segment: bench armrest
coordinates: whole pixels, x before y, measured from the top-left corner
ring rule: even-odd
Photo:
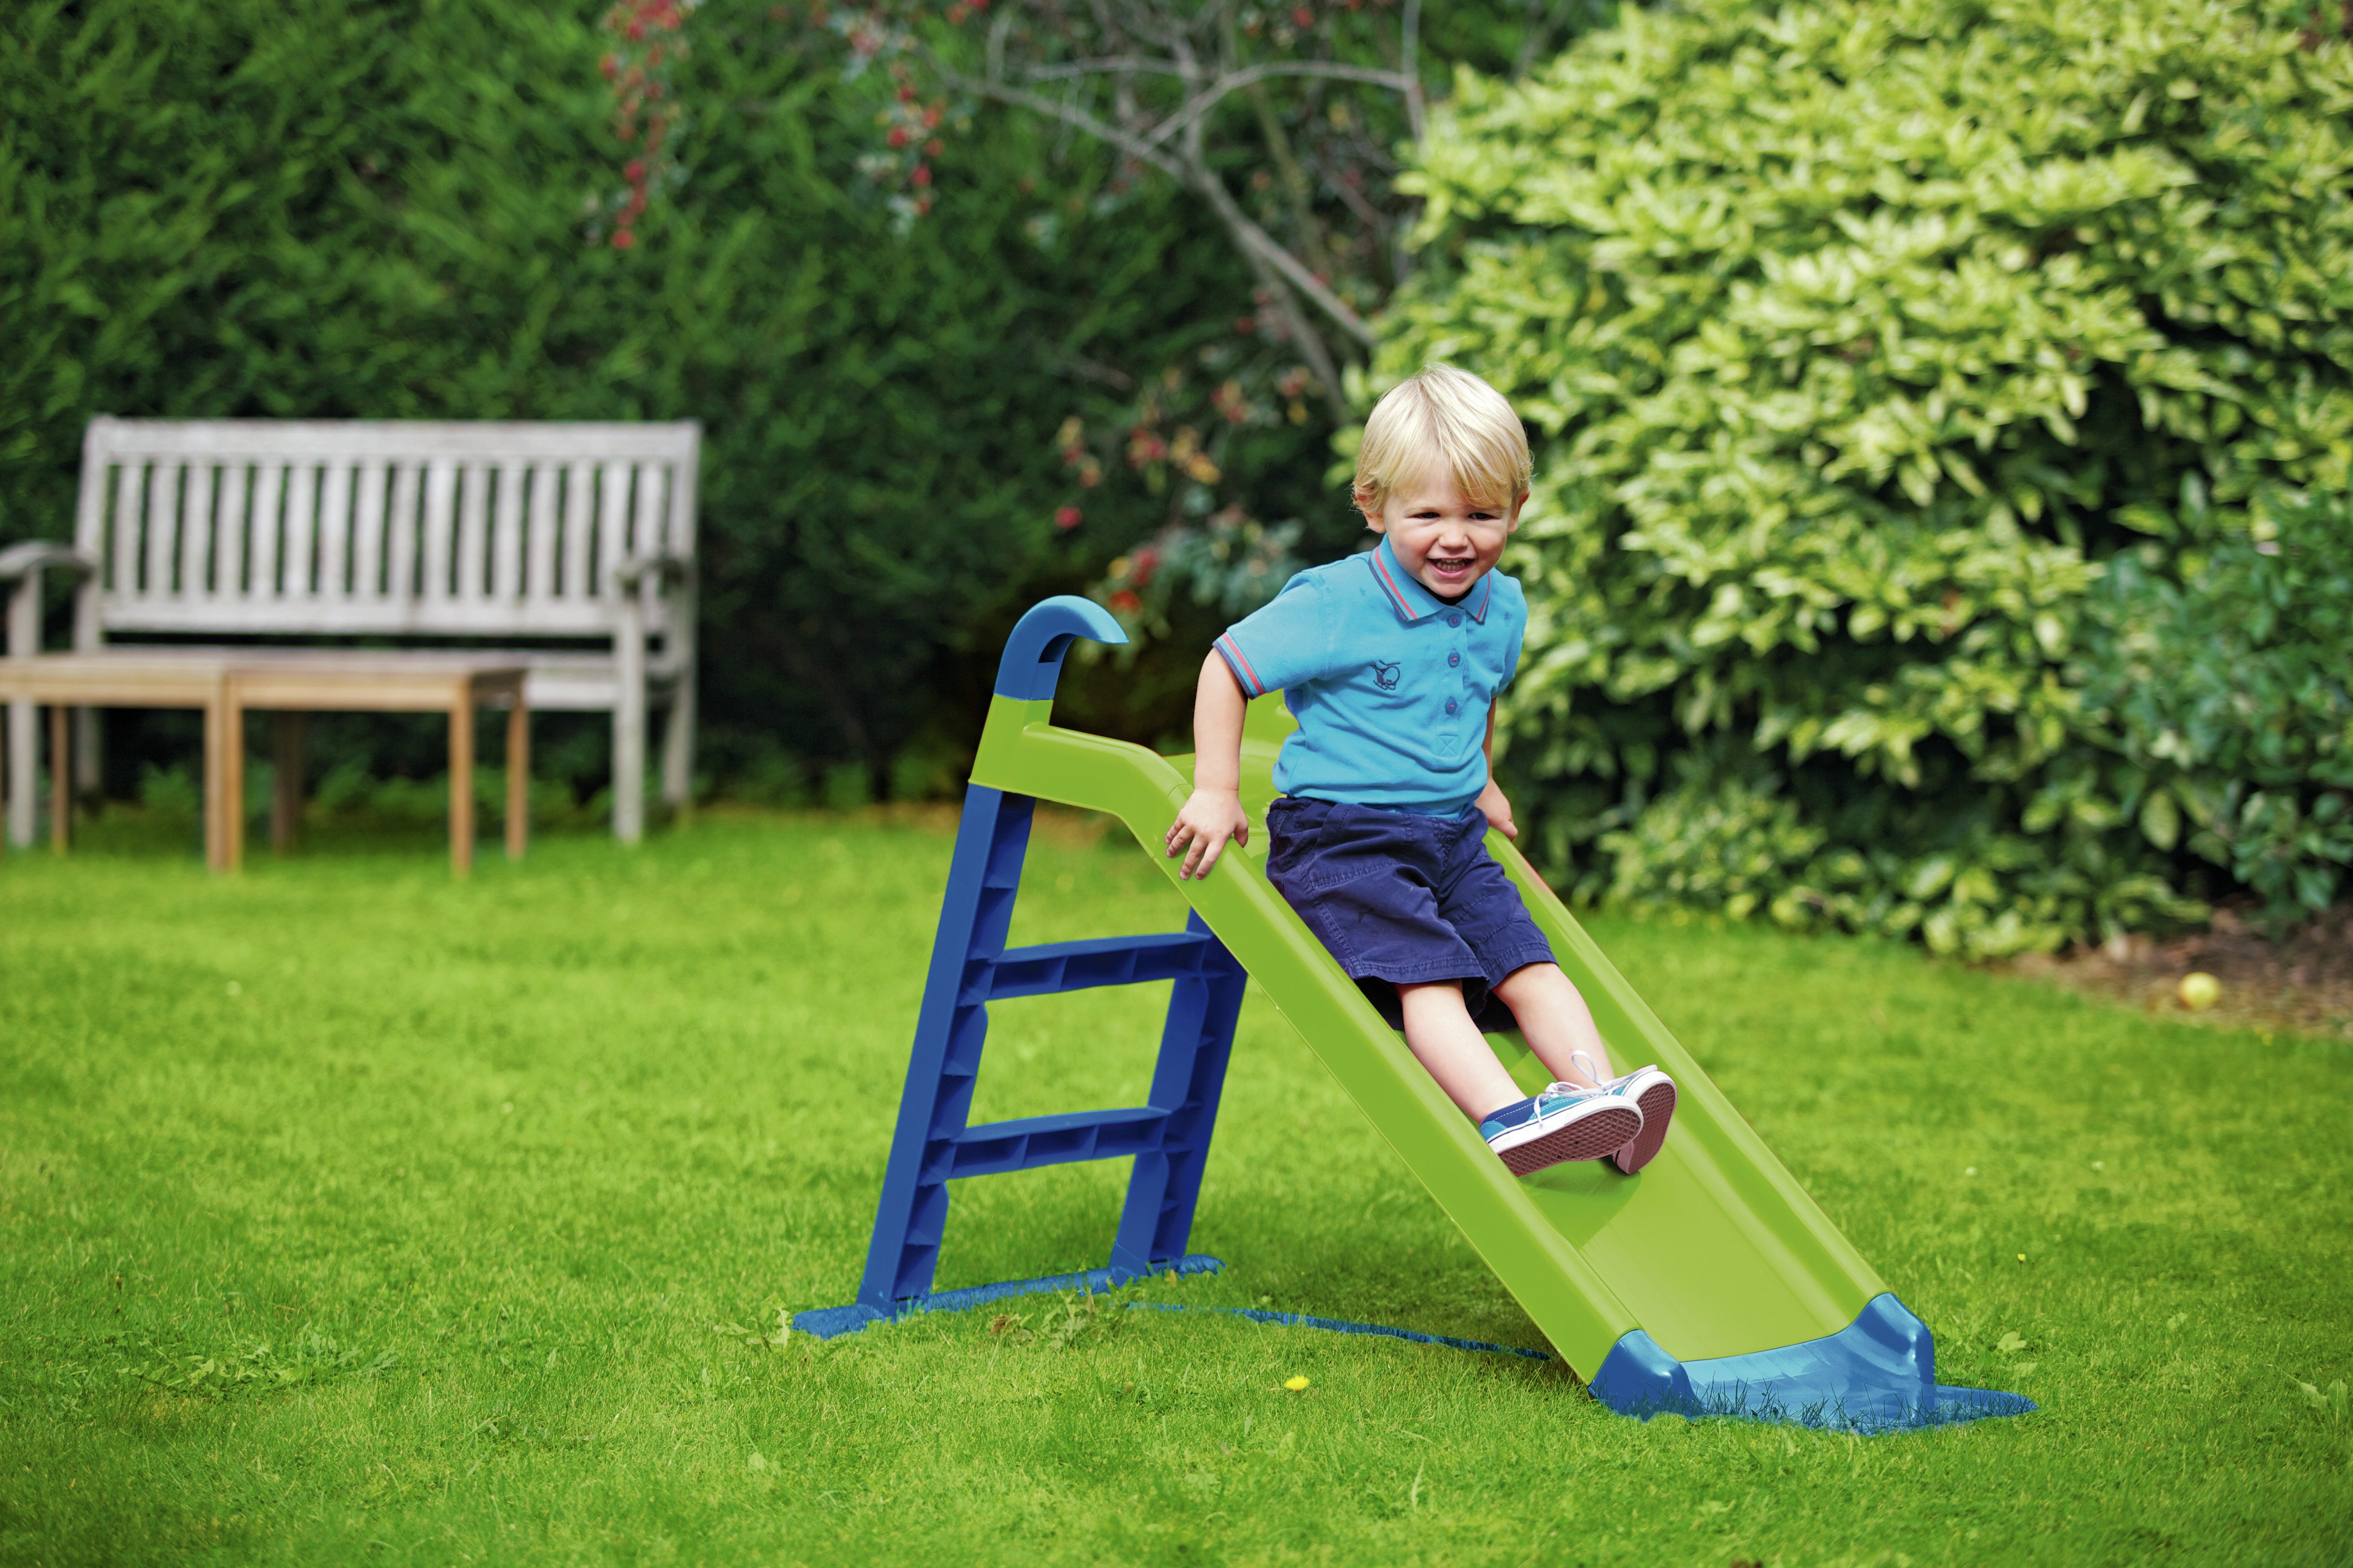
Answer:
[[[32,540],[0,550],[0,584],[15,582],[16,585],[9,595],[5,618],[5,655],[10,658],[33,658],[39,653],[40,609],[40,578],[44,568],[65,568],[82,576],[82,604],[77,614],[78,625],[95,625],[90,595],[99,563],[88,553],[58,542]]]
[[[87,552],[62,543],[46,541],[32,541],[13,545],[0,551],[0,584],[34,576],[47,568],[65,568],[87,576],[96,574],[99,563]]]
[[[634,592],[650,576],[659,585],[691,583],[695,566],[691,558],[667,551],[658,551],[633,555],[611,568],[610,576],[616,589],[625,593]]]

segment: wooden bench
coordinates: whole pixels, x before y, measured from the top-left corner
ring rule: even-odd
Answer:
[[[525,707],[613,713],[613,832],[626,842],[642,835],[647,728],[652,705],[667,706],[660,788],[673,805],[690,797],[694,721],[696,424],[609,424],[126,420],[99,416],[87,430],[73,546],[26,543],[0,552],[0,586],[10,583],[8,659],[46,659],[38,647],[40,580],[45,570],[76,574],[75,655],[222,661],[264,647],[272,668],[310,650],[322,665],[364,652],[388,680],[405,658],[423,668],[454,651],[495,656],[526,668]],[[22,847],[34,837],[37,728],[31,698],[9,703],[8,837]],[[94,710],[81,710],[68,777],[95,778],[99,741]],[[153,639],[205,638],[202,648]]]

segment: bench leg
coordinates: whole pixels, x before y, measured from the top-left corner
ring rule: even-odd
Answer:
[[[270,722],[273,754],[273,793],[271,820],[272,850],[279,855],[290,854],[297,847],[300,837],[306,764],[305,715],[298,711],[273,712]]]
[[[74,772],[69,738],[69,709],[54,704],[50,708],[50,830],[52,852],[60,855],[66,854],[69,846]]]
[[[517,861],[524,857],[528,837],[529,769],[530,765],[529,711],[521,690],[516,691],[509,715],[506,745],[507,792],[505,836],[507,858]]]
[[[457,695],[449,712],[449,825],[452,872],[460,879],[471,874],[475,830],[473,774],[474,765],[474,711],[473,694],[469,681]]]
[[[683,815],[691,809],[691,763],[695,715],[695,682],[693,667],[690,664],[680,673],[666,721],[661,763],[664,801]]]
[[[642,683],[632,689],[625,675],[614,717],[613,749],[613,807],[612,830],[617,840],[633,845],[642,838],[644,820],[644,773],[647,715]]]
[[[73,772],[78,789],[87,795],[97,795],[102,789],[102,749],[101,710],[95,708],[75,709],[75,736],[76,758]]]
[[[633,844],[641,839],[644,823],[645,752],[649,716],[647,701],[647,653],[640,596],[634,593],[622,595],[617,606],[620,616],[615,642],[617,689],[613,739],[613,834],[619,842]]]

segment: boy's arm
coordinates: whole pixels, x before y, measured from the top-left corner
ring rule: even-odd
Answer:
[[[1179,879],[1207,877],[1229,840],[1246,845],[1250,821],[1239,799],[1240,753],[1248,700],[1223,657],[1213,649],[1204,661],[1197,691],[1195,720],[1196,753],[1193,791],[1164,839],[1168,857],[1186,854]]]
[[[1483,748],[1488,765],[1489,777],[1486,785],[1475,802],[1493,827],[1500,829],[1508,839],[1516,839],[1517,832],[1510,805],[1493,776],[1493,759],[1496,717],[1494,706],[1491,701]]]

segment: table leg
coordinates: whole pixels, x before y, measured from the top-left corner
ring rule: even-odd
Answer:
[[[455,694],[449,715],[449,825],[452,869],[456,877],[469,876],[472,866],[474,832],[473,768],[474,764],[474,698],[471,680],[464,680]]]
[[[506,747],[507,790],[506,815],[506,851],[510,860],[519,860],[524,857],[528,837],[528,790],[530,760],[529,711],[521,689],[516,689],[509,714]]]
[[[223,855],[225,869],[234,872],[241,869],[246,825],[245,801],[245,712],[237,694],[232,691],[224,710],[221,774],[220,819],[224,847]]]
[[[64,705],[50,705],[51,847],[54,853],[65,855],[69,845],[73,777],[73,766],[69,736],[69,711]]]
[[[16,699],[7,703],[6,766],[6,838],[12,847],[21,849],[31,847],[37,828],[36,773],[37,766],[37,708],[31,699]]]
[[[216,685],[205,709],[203,774],[203,819],[206,868],[217,873],[225,869],[227,847],[221,810],[225,789],[223,756],[227,720],[227,704],[225,691]]]
[[[273,851],[280,855],[291,853],[297,846],[301,829],[305,766],[305,715],[299,711],[277,711],[269,717],[273,751],[273,791],[271,831]]]

